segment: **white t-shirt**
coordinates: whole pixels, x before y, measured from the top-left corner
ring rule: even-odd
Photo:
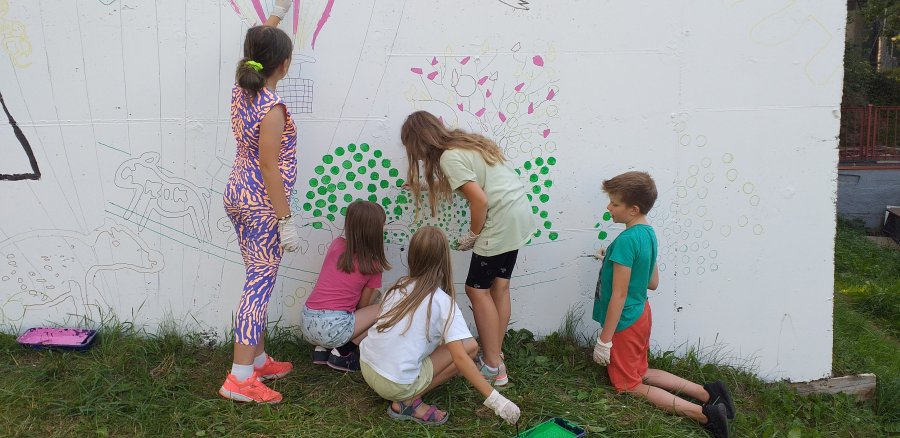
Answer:
[[[410,384],[416,381],[420,369],[422,360],[433,352],[439,345],[472,337],[458,306],[451,303],[451,298],[439,287],[432,295],[432,300],[426,297],[412,315],[412,323],[406,331],[409,317],[403,319],[385,332],[377,332],[377,323],[370,328],[360,347],[360,359],[382,376],[391,381],[400,384]],[[382,304],[379,318],[395,306],[406,293],[405,291],[395,291],[388,296]],[[429,302],[431,300],[431,313],[428,330],[426,337],[426,319]],[[446,335],[441,336],[448,318],[453,318],[447,326]],[[410,291],[414,285],[409,284]]]

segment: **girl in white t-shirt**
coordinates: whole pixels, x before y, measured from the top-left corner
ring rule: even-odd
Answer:
[[[484,379],[472,359],[479,349],[467,326],[456,303],[451,271],[449,244],[444,234],[439,228],[426,226],[419,229],[411,239],[408,255],[409,275],[401,278],[385,294],[376,324],[370,328],[360,347],[362,374],[368,385],[382,397],[392,402],[386,411],[390,417],[397,420],[410,420],[427,425],[438,425],[447,422],[449,413],[423,403],[421,397],[441,384],[460,373],[486,398],[484,404],[509,423],[515,425],[521,413],[516,405],[501,395]]]
[[[524,186],[515,171],[506,165],[504,154],[494,142],[484,136],[459,130],[449,130],[433,115],[423,110],[410,114],[401,129],[401,140],[407,152],[409,187],[418,208],[422,201],[421,192],[427,191],[431,212],[435,216],[437,204],[451,200],[453,191],[457,191],[468,200],[470,212],[469,231],[458,239],[456,249],[462,251],[473,250],[465,286],[466,293],[472,305],[473,313],[483,351],[476,359],[481,372],[490,383],[497,386],[507,385],[509,379],[501,350],[511,313],[510,280],[517,259],[518,251],[529,241],[536,229],[531,206]]]

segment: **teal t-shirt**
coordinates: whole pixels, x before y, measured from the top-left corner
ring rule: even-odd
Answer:
[[[605,321],[612,291],[614,263],[632,268],[627,295],[620,319],[615,331],[618,332],[627,328],[639,319],[643,312],[647,298],[647,288],[653,273],[657,258],[658,246],[656,235],[652,227],[645,224],[637,224],[626,229],[618,236],[608,248],[602,264],[600,277],[599,292],[595,297],[593,313],[593,319],[603,325]]]

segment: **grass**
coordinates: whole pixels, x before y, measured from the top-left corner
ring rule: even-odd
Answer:
[[[450,422],[436,429],[388,420],[384,413],[387,404],[369,389],[359,374],[343,375],[309,362],[311,347],[299,340],[293,330],[274,328],[267,341],[271,354],[294,362],[296,372],[272,385],[286,396],[283,404],[272,406],[242,405],[223,400],[216,395],[231,359],[229,346],[211,345],[201,334],[178,334],[170,329],[150,336],[126,324],[109,323],[102,331],[99,343],[86,353],[23,350],[11,335],[0,335],[0,436],[125,436],[384,437],[512,436],[516,432],[481,405],[481,397],[458,378],[425,397],[451,412]],[[899,289],[889,289],[897,274],[884,275],[871,268],[873,262],[885,267],[895,259],[872,256],[876,248],[867,245],[858,228],[842,222],[838,231],[835,316],[835,374],[875,372],[879,379],[877,402],[857,403],[847,396],[799,397],[784,383],[766,384],[744,370],[708,364],[716,358],[696,351],[679,358],[667,351],[651,358],[651,365],[699,382],[722,379],[733,389],[739,413],[731,428],[734,437],[876,437],[899,433],[900,352],[894,320],[879,303],[894,301]],[[503,392],[523,408],[522,429],[558,415],[587,428],[591,436],[702,437],[709,436],[691,421],[663,413],[644,402],[614,393],[603,369],[590,362],[589,352],[579,346],[577,319],[570,316],[562,322],[560,331],[539,341],[527,330],[515,331],[508,336],[505,349],[513,383]]]

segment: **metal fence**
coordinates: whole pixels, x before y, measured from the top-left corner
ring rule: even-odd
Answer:
[[[840,162],[845,163],[900,163],[900,106],[877,106],[870,105],[863,107],[842,107],[839,149],[840,153]]]

